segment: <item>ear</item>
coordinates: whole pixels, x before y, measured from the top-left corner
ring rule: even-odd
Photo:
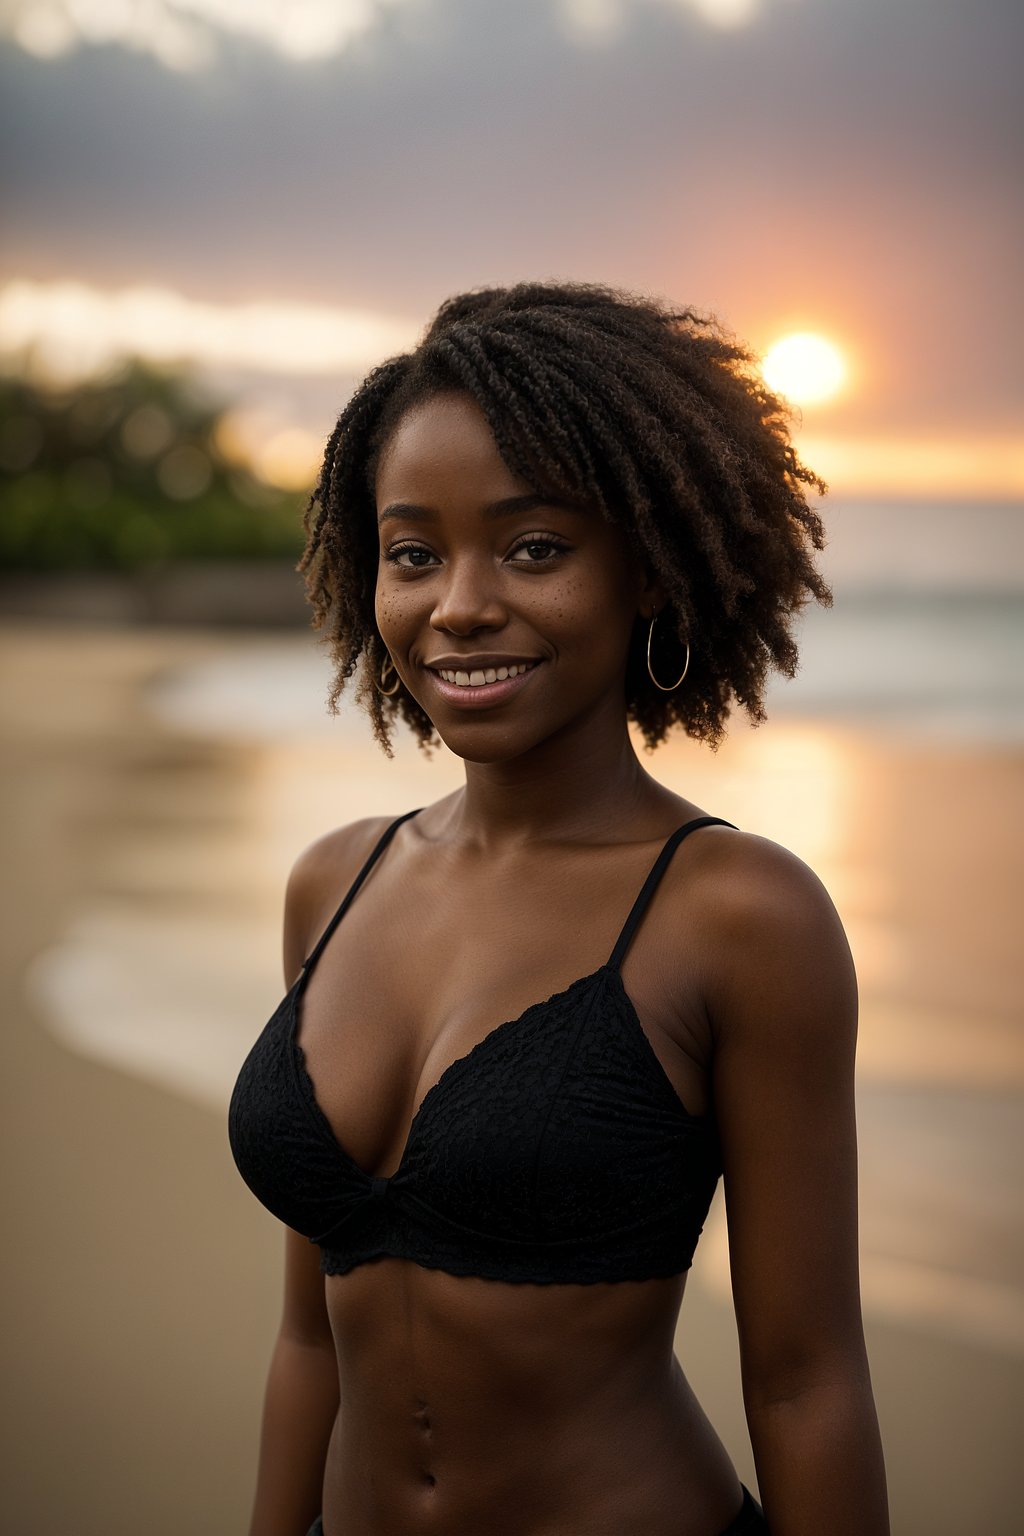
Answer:
[[[647,623],[665,607],[669,600],[668,593],[664,583],[646,560],[641,569],[637,597],[638,612]]]

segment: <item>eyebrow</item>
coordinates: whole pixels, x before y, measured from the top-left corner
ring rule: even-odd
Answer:
[[[495,501],[482,507],[482,515],[486,518],[499,518],[519,515],[543,507],[557,507],[569,510],[582,510],[568,500],[555,496],[527,493]],[[390,519],[404,519],[432,521],[437,519],[439,513],[433,508],[405,502],[395,502],[387,505],[378,515],[378,526]]]

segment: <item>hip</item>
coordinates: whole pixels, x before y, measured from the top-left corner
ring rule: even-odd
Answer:
[[[756,1533],[766,1533],[768,1528],[761,1507],[744,1485],[743,1490],[743,1501],[740,1509],[736,1515],[718,1536],[756,1536]],[[319,1515],[308,1532],[308,1536],[335,1536],[335,1533],[325,1533],[321,1517]]]

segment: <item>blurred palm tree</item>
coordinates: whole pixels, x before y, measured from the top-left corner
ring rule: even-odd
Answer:
[[[268,485],[217,442],[226,411],[204,399],[186,376],[159,372],[134,362],[115,375],[61,392],[43,389],[23,379],[0,379],[0,565],[10,570],[131,569],[159,566],[176,559],[296,559],[303,543],[300,502],[295,493]]]

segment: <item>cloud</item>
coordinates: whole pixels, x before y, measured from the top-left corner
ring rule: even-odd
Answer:
[[[17,279],[0,288],[0,359],[41,380],[64,383],[87,377],[131,356],[162,364],[196,363],[211,368],[237,368],[278,374],[335,375],[362,371],[417,342],[418,327],[401,319],[348,308],[265,301],[233,305],[198,302],[166,289],[139,286],[109,293],[75,281],[47,284]]]
[[[209,66],[218,58],[220,42],[227,37],[254,40],[295,61],[321,59],[341,52],[355,39],[371,31],[386,11],[421,4],[421,0],[246,0],[13,0],[9,0],[0,28],[28,53],[43,59],[56,58],[88,45],[113,45],[152,55],[168,68],[189,71]]]
[[[941,500],[978,497],[995,500],[1024,501],[1024,447],[1019,436],[973,433],[954,436],[935,434],[925,437],[864,437],[852,434],[827,436],[797,431],[797,444],[802,458],[822,476],[834,491],[843,495],[932,497]]]
[[[619,35],[631,16],[645,6],[660,5],[676,12],[694,15],[715,28],[733,30],[749,24],[761,12],[763,0],[556,0],[559,12],[570,35],[583,43],[604,43],[612,41]]]
[[[353,41],[373,31],[388,12],[437,9],[437,0],[7,0],[0,14],[0,31],[37,59],[55,59],[88,46],[116,46],[153,56],[171,70],[193,71],[216,63],[227,38],[254,41],[291,60],[301,62],[328,58],[344,51]],[[543,0],[572,40],[586,45],[611,41],[643,11],[657,9],[698,18],[713,29],[736,30],[752,22],[762,11],[767,0]]]

